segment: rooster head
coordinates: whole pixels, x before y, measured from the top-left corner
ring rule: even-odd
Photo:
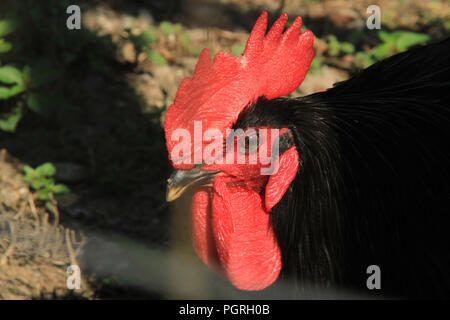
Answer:
[[[208,265],[238,288],[244,290],[261,290],[273,283],[277,278],[281,269],[281,254],[270,223],[270,212],[283,196],[297,173],[299,156],[295,147],[290,141],[288,128],[274,128],[268,125],[253,126],[245,117],[245,111],[260,99],[273,99],[289,94],[297,88],[305,77],[313,57],[313,35],[309,30],[300,34],[301,18],[297,17],[290,27],[283,33],[289,16],[282,14],[266,35],[268,13],[263,12],[257,21],[249,37],[243,55],[237,58],[223,52],[217,53],[212,62],[209,50],[205,49],[201,54],[192,78],[184,79],[178,89],[174,102],[167,110],[164,126],[169,159],[176,170],[168,181],[167,201],[173,201],[189,189],[194,189],[191,209],[193,246],[201,259]]]

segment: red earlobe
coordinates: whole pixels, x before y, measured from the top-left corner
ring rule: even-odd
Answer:
[[[294,145],[288,150],[280,156],[279,163],[279,167],[278,171],[274,174],[270,176],[265,190],[265,206],[267,211],[270,211],[281,199],[291,183],[295,177],[297,173],[299,160],[297,151]]]

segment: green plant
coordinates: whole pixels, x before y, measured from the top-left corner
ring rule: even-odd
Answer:
[[[446,21],[445,21],[443,25],[445,30],[448,31],[450,31],[450,20]]]
[[[374,49],[374,56],[379,60],[383,59],[393,54],[398,53],[404,51],[413,46],[427,41],[431,38],[426,34],[417,33],[406,31],[397,31],[390,33],[382,31],[379,31],[378,35],[382,42],[379,46]]]
[[[137,48],[138,50],[147,52],[151,50],[151,47],[153,43],[157,42],[158,38],[157,37],[152,30],[148,29],[144,31],[137,35],[132,34],[130,29],[128,29],[129,38]]]
[[[9,51],[13,48],[11,43],[6,41],[3,37],[6,36],[12,32],[15,28],[15,27],[14,23],[10,20],[4,19],[5,20],[0,20],[0,53],[4,53]]]
[[[179,42],[184,50],[194,55],[200,55],[201,49],[195,46],[190,43],[190,38],[189,34],[185,33],[182,23],[172,23],[168,21],[164,21],[160,23],[159,28],[164,35],[174,35],[177,42]]]
[[[242,55],[245,49],[245,44],[237,44],[235,45],[231,48],[231,50],[232,54],[236,56],[238,56]]]
[[[379,31],[378,36],[382,43],[367,52],[358,52],[355,57],[356,64],[362,67],[366,67],[378,61],[386,58],[394,54],[402,52],[413,46],[426,42],[430,39],[429,35],[407,31],[395,31],[391,33],[383,31]]]
[[[52,177],[56,174],[56,170],[52,163],[47,162],[39,166],[34,169],[27,165],[24,166],[25,175],[23,179],[24,181],[29,183],[32,188],[38,191],[38,199],[45,201],[48,210],[53,211],[52,194],[70,193],[70,189],[63,184],[56,184]]]
[[[160,66],[162,66],[166,64],[167,63],[165,58],[159,53],[155,51],[150,51],[148,54],[148,56],[152,62]]]
[[[29,68],[26,68],[22,71],[12,65],[6,65],[1,67],[0,68],[0,83],[2,84],[0,87],[0,99],[7,99],[11,97],[15,96],[21,93],[25,90],[25,80],[29,72]]]
[[[180,35],[180,42],[183,48],[187,50],[190,53],[194,55],[198,55],[201,53],[201,49],[197,47],[190,44],[190,36],[187,34],[185,33]]]
[[[310,73],[313,74],[319,74],[321,71],[322,66],[322,62],[316,57],[315,56],[311,63],[309,70]]]
[[[0,65],[2,77],[0,81],[0,130],[7,131],[15,131],[17,125],[21,118],[29,111],[44,117],[56,116],[76,110],[70,106],[78,98],[67,93],[70,82],[65,80],[83,77],[83,70],[89,70],[94,73],[98,73],[107,77],[114,76],[111,66],[115,59],[116,46],[111,40],[111,36],[100,36],[84,28],[76,31],[70,30],[64,27],[67,6],[71,3],[67,0],[50,0],[39,3],[35,0],[20,2],[9,0],[0,1]],[[78,68],[81,64],[85,68]]]
[[[166,58],[154,49],[154,44],[164,42],[164,38],[169,35],[175,37],[175,41],[178,45],[175,50],[183,49],[193,55],[200,55],[201,49],[191,44],[189,35],[184,30],[182,24],[178,23],[174,23],[167,21],[160,22],[159,28],[148,29],[137,35],[133,35],[130,29],[126,30],[128,33],[128,37],[134,44],[138,51],[144,52],[151,61],[156,64],[161,66],[167,64]]]
[[[0,100],[5,100],[18,95],[25,90],[25,80],[28,76],[29,70],[25,68],[21,70],[12,65],[1,65],[1,59],[0,62]],[[17,105],[10,111],[0,116],[0,130],[7,131],[14,131],[22,115],[21,108]],[[15,27],[14,23],[10,20],[5,19],[0,21],[0,54],[6,53],[12,50],[12,44],[5,39],[4,37],[9,35],[14,31]]]
[[[37,58],[32,55],[32,51],[27,48],[28,40],[24,41],[20,38],[25,34],[29,33],[27,22],[20,20],[13,14],[10,19],[4,19],[0,20],[0,102],[4,107],[0,116],[0,130],[12,132],[16,129],[18,123],[22,117],[26,108],[45,116],[49,115],[51,106],[55,104],[61,105],[58,96],[53,93],[52,97],[46,93],[44,87],[50,84],[58,78],[62,74],[61,69],[56,66],[52,58],[48,57],[43,58],[44,54]],[[32,30],[31,42],[39,37],[39,28]],[[33,7],[32,14],[35,16],[41,13],[39,9]],[[3,37],[11,37],[12,41],[7,40]],[[47,44],[44,48],[51,46],[51,44]],[[10,63],[4,64],[5,59]],[[73,47],[66,51],[73,51]],[[22,64],[23,68],[17,67]],[[47,34],[46,37],[52,37]]]
[[[144,52],[148,57],[151,61],[158,65],[166,65],[166,59],[159,53],[153,50],[152,45],[158,41],[158,38],[152,30],[148,29],[135,36],[129,30],[129,37],[138,50]]]
[[[159,27],[162,31],[164,35],[168,35],[173,34],[179,42],[181,45],[183,49],[194,55],[196,55],[200,54],[201,50],[201,49],[197,47],[192,45],[190,42],[190,38],[189,34],[185,33],[183,29],[183,27],[181,23],[174,23],[176,24],[166,21],[162,21],[164,22],[161,22]]]
[[[355,50],[355,49],[352,43],[346,42],[340,42],[335,35],[329,34],[326,39],[328,46],[328,53],[332,56],[338,56],[342,54],[352,54]]]
[[[160,27],[164,34],[168,35],[172,33],[178,34],[181,33],[182,29],[182,25],[179,23],[174,24],[168,21],[163,21],[160,23]]]
[[[371,52],[358,52],[355,54],[355,58],[354,61],[356,65],[360,67],[365,68],[375,63],[377,61]]]
[[[45,93],[40,88],[54,81],[59,77],[60,73],[57,69],[53,68],[52,64],[49,59],[43,59],[38,61],[31,66],[26,65],[22,70],[11,64],[5,65],[0,67],[0,100],[5,100],[17,97],[18,99],[11,111],[3,115],[0,119],[0,130],[13,132],[22,116],[23,110],[22,106],[24,105],[35,112],[45,116],[50,113],[50,107],[52,103],[52,98]]]

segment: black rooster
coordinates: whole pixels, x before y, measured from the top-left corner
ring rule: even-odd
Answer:
[[[418,47],[375,64],[346,81],[337,84],[329,90],[300,98],[275,98],[285,94],[271,94],[266,88],[258,93],[258,98],[234,112],[222,123],[212,119],[207,127],[226,127],[223,123],[234,128],[278,128],[284,130],[280,136],[280,162],[281,178],[265,177],[252,173],[252,167],[225,165],[174,165],[178,170],[169,181],[168,201],[175,199],[189,186],[197,186],[193,207],[194,247],[201,258],[241,289],[256,290],[265,288],[276,279],[293,283],[299,293],[304,286],[333,287],[368,292],[366,285],[368,265],[378,265],[381,271],[381,290],[371,291],[384,296],[403,297],[450,297],[450,39],[438,43]],[[166,137],[169,142],[173,117],[182,118],[172,106],[172,113],[166,119]],[[247,217],[257,212],[257,221],[240,222],[241,216]],[[271,231],[279,250],[279,257],[271,241]],[[190,119],[205,119],[203,110]],[[278,77],[268,84],[277,88]],[[282,157],[294,149],[295,156]],[[252,47],[252,31],[247,47]],[[264,221],[266,212],[270,218],[270,223]],[[249,50],[241,58],[254,54]],[[168,148],[171,152],[174,146],[168,142]],[[277,28],[283,15],[272,29]],[[300,71],[299,83],[304,76]],[[263,54],[267,45],[263,42]]]

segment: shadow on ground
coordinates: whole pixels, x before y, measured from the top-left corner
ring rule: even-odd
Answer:
[[[27,110],[14,133],[0,132],[0,145],[23,163],[35,166],[45,162],[59,163],[81,168],[81,176],[64,182],[72,189],[70,204],[61,208],[61,224],[87,234],[118,234],[152,248],[167,248],[169,239],[168,220],[168,208],[165,202],[165,181],[169,173],[169,169],[163,131],[160,125],[161,110],[146,107],[127,82],[127,73],[133,72],[133,65],[119,63],[115,58],[116,48],[110,38],[99,36],[87,30],[70,31],[63,27],[50,31],[58,23],[65,27],[65,4],[55,5],[56,1],[40,2],[37,9],[37,1],[25,1],[19,6],[8,0],[2,5],[14,13],[20,25],[12,40],[18,44],[14,53],[17,57],[8,56],[17,65],[28,65],[39,59],[49,59],[59,74],[57,78],[39,89],[53,100],[52,109],[44,115]],[[81,266],[97,291],[95,296],[112,298],[133,297],[161,297],[154,292],[130,289],[115,284],[114,280],[90,277],[90,270]],[[95,241],[90,241],[85,248],[85,255],[89,256]],[[41,27],[35,23],[40,16],[47,16],[46,23]],[[0,108],[9,108],[8,104],[1,102]],[[103,250],[96,245],[95,250]]]

